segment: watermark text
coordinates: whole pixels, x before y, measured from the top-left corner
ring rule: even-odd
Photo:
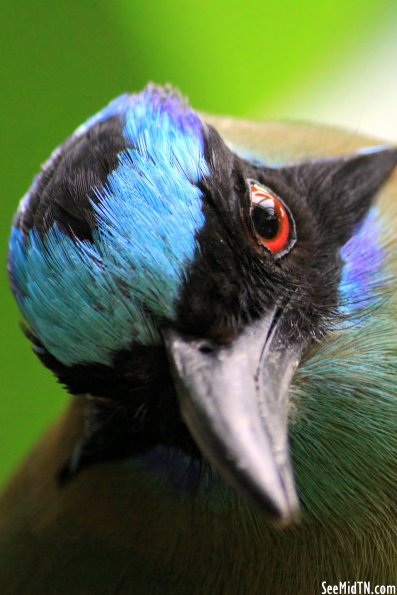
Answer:
[[[336,584],[329,584],[325,581],[322,581],[322,595],[396,595],[396,585],[376,585],[368,581],[341,581]]]

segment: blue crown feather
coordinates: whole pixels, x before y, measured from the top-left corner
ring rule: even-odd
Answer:
[[[138,96],[121,96],[77,130],[77,136],[114,115],[124,119],[124,133],[128,148],[119,155],[117,168],[110,174],[104,187],[92,189],[97,200],[90,200],[96,219],[92,242],[69,237],[55,223],[42,238],[34,229],[27,234],[15,227],[12,232],[10,247],[10,271],[14,288],[22,313],[36,336],[59,361],[67,365],[93,362],[111,364],[114,353],[135,341],[141,344],[153,344],[161,340],[154,319],[172,319],[175,315],[176,302],[184,280],[184,272],[194,259],[197,248],[196,235],[204,224],[201,193],[197,185],[208,170],[203,151],[202,125],[197,115],[175,94],[166,94],[152,86]]]

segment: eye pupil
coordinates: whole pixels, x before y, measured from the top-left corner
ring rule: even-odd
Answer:
[[[279,231],[280,226],[280,222],[275,210],[274,206],[268,206],[259,204],[259,205],[255,207],[252,213],[252,219],[255,229],[260,236],[266,239],[270,240],[276,237]]]

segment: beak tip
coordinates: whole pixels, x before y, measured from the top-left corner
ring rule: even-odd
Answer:
[[[289,527],[299,524],[301,520],[301,514],[300,509],[297,503],[284,508],[279,510],[277,515],[271,517],[271,521],[274,527],[279,529],[283,529]]]
[[[295,513],[291,513],[290,515],[281,517],[273,520],[272,518],[271,522],[272,524],[276,529],[280,529],[280,530],[292,527],[300,523],[301,519],[300,514],[299,512]]]
[[[245,475],[244,480],[239,485],[235,484],[235,488],[268,517],[270,523],[277,528],[284,528],[298,524],[301,519],[300,503],[292,477],[292,471],[288,466],[286,474],[285,468],[281,478],[276,469],[273,476],[253,472]]]
[[[273,526],[279,529],[286,528],[298,524],[301,520],[301,513],[299,503],[296,501],[292,502],[285,500],[280,507],[280,502],[277,506],[273,506],[273,508],[269,515],[269,508],[266,509],[270,521]]]

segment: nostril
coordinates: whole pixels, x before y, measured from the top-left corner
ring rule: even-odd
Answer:
[[[210,354],[214,352],[215,350],[213,346],[212,346],[208,343],[202,343],[198,348],[199,351],[204,354]]]

